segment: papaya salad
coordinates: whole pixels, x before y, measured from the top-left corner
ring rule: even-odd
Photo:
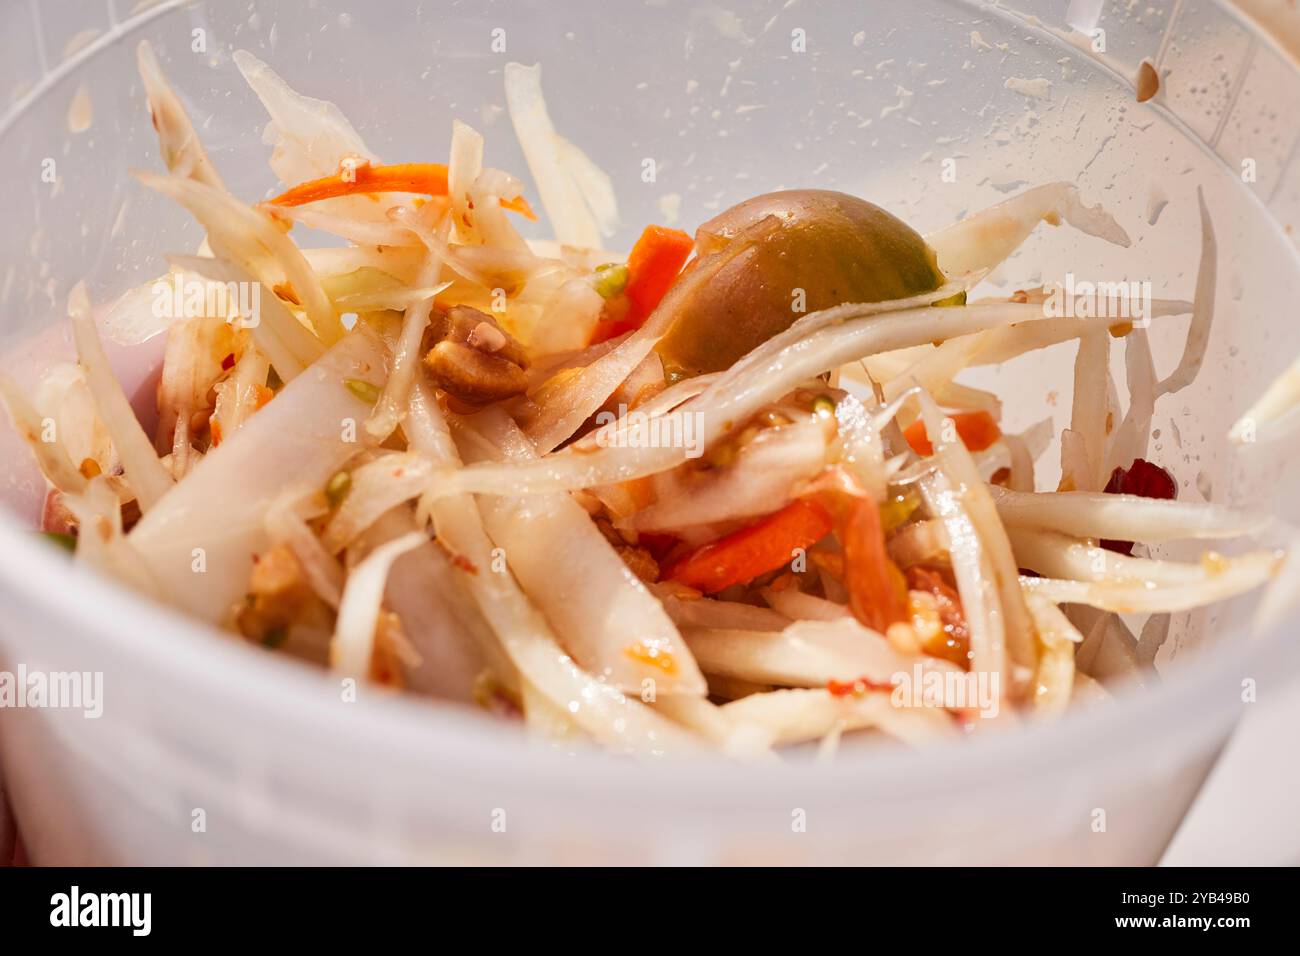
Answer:
[[[1151,299],[1142,321],[1118,321],[1048,286],[980,296],[980,283],[1044,222],[1127,247],[1120,223],[1065,182],[1038,186],[925,237],[870,201],[816,188],[766,192],[712,216],[693,232],[649,224],[626,256],[602,248],[619,223],[612,181],[550,121],[537,67],[505,67],[506,106],[553,240],[524,239],[536,215],[520,177],[485,164],[483,135],[454,121],[447,163],[381,161],[334,104],[302,95],[246,51],[233,59],[271,118],[263,133],[277,186],[252,203],[230,191],[147,43],[138,62],[164,169],[133,174],[197,221],[206,236],[197,250],[167,256],[165,274],[99,307],[79,283],[67,303],[78,361],[49,368],[34,391],[2,381],[3,401],[50,484],[42,526],[88,566],[241,640],[328,668],[362,694],[396,689],[479,706],[565,747],[588,741],[623,754],[710,751],[751,758],[806,745],[828,756],[852,738],[917,744],[1059,715],[1138,670],[1130,629],[1266,585],[1284,556],[1253,541],[1264,520],[1217,504],[1177,500],[1177,484],[1149,449],[1155,403],[1193,383],[1207,350],[1216,289],[1216,244],[1210,212],[1200,198],[1202,252],[1188,300]],[[1077,349],[1069,426],[1056,436],[1050,420],[1017,433],[1003,427],[999,396],[959,380],[961,373],[1062,344]],[[109,365],[104,340],[134,345],[165,336],[152,410],[138,415]],[[1186,344],[1174,369],[1157,374],[1147,325],[1183,322]],[[1149,548],[1177,541],[1200,542],[1200,561],[1158,560]],[[1047,488],[1035,467],[1059,438],[1060,478]],[[1123,349],[1127,402],[1111,376],[1111,351]]]

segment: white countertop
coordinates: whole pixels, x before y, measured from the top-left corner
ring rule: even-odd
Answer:
[[[1162,860],[1166,866],[1300,865],[1300,821],[1296,807],[1296,795],[1300,790],[1300,683],[1294,683],[1270,699],[1260,701],[1237,730]]]

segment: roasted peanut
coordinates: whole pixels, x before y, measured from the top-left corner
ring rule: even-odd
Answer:
[[[523,347],[500,327],[490,315],[466,306],[454,306],[433,325],[435,343],[425,356],[424,364],[436,385],[461,402],[474,405],[489,403],[523,393],[527,386],[525,371],[527,360]]]

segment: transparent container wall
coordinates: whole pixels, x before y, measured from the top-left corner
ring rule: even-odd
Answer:
[[[1300,292],[1290,226],[1300,214],[1299,106],[1296,73],[1278,52],[1216,3],[1170,0],[1158,5],[1024,0],[1010,10],[934,0],[775,4],[471,2],[146,3],[4,2],[6,29],[0,39],[0,141],[8,166],[0,247],[0,368],[29,385],[45,361],[72,355],[62,316],[68,289],[83,277],[99,304],[164,271],[163,253],[192,251],[202,234],[184,212],[141,187],[127,171],[159,168],[157,150],[134,64],[136,42],[150,38],[231,189],[251,201],[275,189],[262,136],[265,114],[231,62],[234,49],[251,49],[303,92],[334,100],[385,161],[444,160],[453,116],[483,130],[490,164],[522,173],[526,169],[505,110],[501,71],[506,61],[539,62],[553,122],[612,176],[624,223],[608,245],[625,249],[646,221],[693,226],[735,201],[778,187],[821,186],[870,197],[925,232],[1045,180],[1067,180],[1115,213],[1133,240],[1122,250],[1063,229],[1045,228],[988,283],[993,293],[1062,280],[1067,272],[1092,280],[1151,280],[1155,296],[1191,298],[1200,250],[1196,189],[1203,189],[1219,236],[1218,314],[1200,382],[1157,406],[1151,455],[1175,472],[1183,498],[1258,503],[1279,486],[1280,460],[1267,450],[1234,464],[1223,438],[1232,420],[1300,350],[1300,331],[1281,314]],[[1011,429],[1051,415],[1058,429],[1068,422],[1073,347],[1065,346],[969,379],[999,392]],[[30,521],[39,503],[40,480],[7,431],[0,439],[6,503]],[[1151,329],[1156,365],[1165,374],[1178,362],[1187,319],[1173,319]],[[113,359],[145,400],[156,347]],[[1132,80],[1145,57],[1164,78],[1152,102],[1137,104]],[[1054,486],[1056,446],[1040,459],[1040,487]],[[1269,501],[1294,518],[1296,495],[1284,488]],[[1126,400],[1121,347],[1115,346],[1115,375],[1120,399]],[[1198,635],[1210,618],[1180,624],[1179,634]]]
[[[1023,16],[956,0],[724,3],[263,2],[151,3],[128,0],[0,0],[0,142],[9,172],[0,187],[0,371],[31,385],[46,362],[72,356],[62,307],[73,282],[85,278],[98,304],[164,271],[163,254],[194,250],[202,236],[184,212],[146,192],[126,171],[160,166],[133,59],[140,38],[153,42],[229,186],[250,201],[275,189],[261,132],[266,117],[230,61],[241,46],[270,62],[298,90],[335,101],[385,160],[444,160],[453,116],[482,129],[492,165],[526,171],[503,107],[502,70],[506,61],[539,62],[554,123],[611,174],[625,225],[608,243],[625,249],[646,221],[692,227],[729,203],[784,184],[832,187],[870,197],[926,231],[1045,180],[1068,180],[1115,212],[1134,241],[1126,251],[1048,227],[989,284],[994,293],[1074,274],[1096,279],[1150,278],[1156,295],[1191,295],[1200,248],[1195,189],[1203,188],[1219,234],[1218,316],[1200,382],[1158,405],[1152,453],[1177,475],[1182,497],[1248,502],[1294,516],[1298,489],[1283,482],[1276,449],[1233,461],[1222,438],[1229,423],[1300,349],[1291,310],[1300,282],[1287,228],[1298,213],[1296,76],[1268,45],[1215,4],[1168,0],[1150,4],[1017,0]],[[468,715],[393,699],[344,719],[316,674],[226,643],[191,641],[168,618],[91,595],[111,611],[98,622],[81,602],[52,600],[50,579],[35,564],[30,577],[8,567],[0,580],[0,655],[44,668],[102,670],[114,696],[102,722],[55,710],[24,710],[0,722],[5,779],[37,862],[735,861],[1152,863],[1177,824],[1237,714],[1233,657],[1204,684],[1170,680],[1164,690],[1026,731],[1012,749],[995,736],[938,756],[879,753],[788,774],[732,765],[667,771],[579,758],[557,763]],[[1010,428],[1069,414],[1071,347],[970,379],[998,389]],[[0,499],[25,523],[35,521],[44,485],[6,423],[0,421]],[[157,343],[135,355],[111,354],[145,409]],[[1144,57],[1167,69],[1162,93],[1138,105],[1131,80]],[[1181,622],[1178,636],[1234,630],[1249,610],[1250,598],[1214,619]],[[1175,366],[1186,318],[1152,330],[1161,372]],[[203,842],[190,833],[190,809],[201,804],[219,824]],[[494,807],[511,807],[508,835],[485,830]],[[1066,24],[1069,10],[1086,31],[1097,16],[1107,49]],[[790,806],[809,810],[809,833],[789,833]],[[1094,807],[1107,807],[1111,830],[1102,838],[1089,825]],[[1055,481],[1052,448],[1039,461],[1043,488]]]

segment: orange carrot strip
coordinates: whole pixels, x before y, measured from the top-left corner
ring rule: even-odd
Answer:
[[[1000,428],[987,411],[958,412],[949,416],[954,420],[958,435],[969,451],[980,451],[989,447],[1001,437]],[[928,437],[923,421],[918,419],[904,430],[904,436],[913,450],[919,455],[928,456],[933,454],[933,447]]]
[[[386,192],[402,192],[433,196],[446,196],[448,191],[448,168],[445,164],[431,163],[407,163],[387,165],[360,164],[345,174],[337,174],[299,184],[270,200],[273,205],[294,206],[347,195]],[[536,215],[522,196],[511,200],[501,200],[501,206],[536,220]]]
[[[690,235],[680,230],[652,225],[647,227],[633,248],[627,261],[628,277],[623,299],[611,300],[611,305],[620,301],[626,308],[610,317],[610,306],[607,306],[606,316],[593,331],[589,344],[603,342],[639,328],[658,305],[680,274],[694,247],[694,242]],[[688,271],[694,262],[686,265]]]
[[[680,230],[651,225],[646,228],[630,253],[628,260],[628,280],[625,292],[632,305],[632,314],[629,318],[639,325],[654,311],[682,270],[694,247],[694,241],[690,235]]]
[[[805,549],[823,538],[832,528],[832,518],[820,504],[807,499],[798,499],[782,509],[714,542],[704,545],[685,555],[665,569],[664,577],[709,594],[718,592],[734,584],[743,583],[788,564],[794,559],[796,549]]]

